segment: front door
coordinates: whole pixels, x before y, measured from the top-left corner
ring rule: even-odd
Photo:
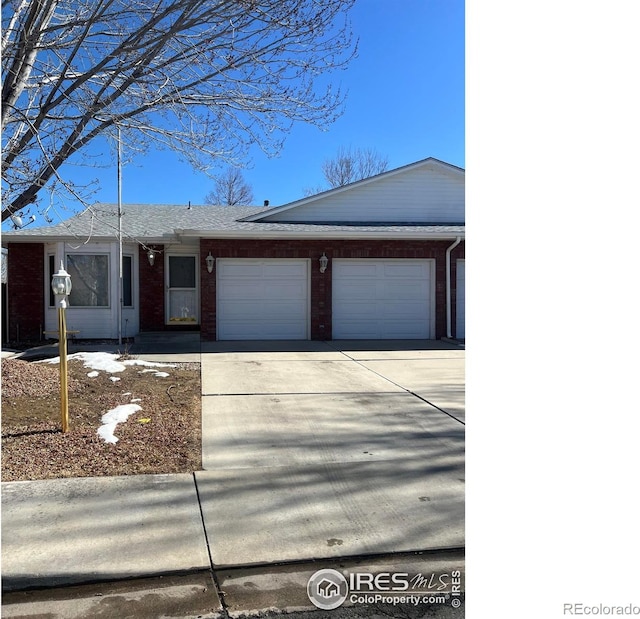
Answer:
[[[166,319],[168,325],[187,325],[199,323],[198,308],[197,265],[197,257],[193,255],[168,255],[166,268],[167,278],[167,297],[166,302],[167,314]]]

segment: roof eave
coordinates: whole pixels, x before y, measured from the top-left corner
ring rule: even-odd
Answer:
[[[465,231],[436,231],[432,232],[420,231],[347,231],[343,230],[337,231],[297,231],[269,230],[259,231],[253,230],[249,231],[227,230],[186,230],[176,230],[176,234],[181,238],[234,239],[244,238],[261,239],[275,239],[290,238],[316,240],[333,239],[365,240],[369,239],[420,240],[443,240],[460,238],[464,239]]]
[[[11,243],[47,243],[68,242],[86,244],[87,242],[94,243],[100,243],[117,242],[117,236],[108,236],[92,235],[89,237],[66,235],[30,235],[10,237],[2,236],[2,244],[3,247]],[[179,240],[173,233],[168,235],[149,237],[144,237],[138,236],[130,238],[124,237],[122,243],[165,244],[175,242]]]

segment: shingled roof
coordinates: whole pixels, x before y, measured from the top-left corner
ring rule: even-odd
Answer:
[[[267,207],[243,206],[185,206],[153,204],[124,204],[122,208],[122,229],[124,238],[149,242],[176,242],[185,237],[226,238],[260,237],[267,238],[347,238],[377,236],[388,238],[448,238],[464,234],[464,225],[457,224],[447,225],[360,223],[356,225],[326,222],[321,224],[303,223],[281,223],[242,221],[248,217],[271,209]],[[106,240],[117,238],[118,226],[118,210],[116,204],[98,203],[63,222],[53,226],[29,228],[3,233],[4,242],[35,242],[76,239]]]

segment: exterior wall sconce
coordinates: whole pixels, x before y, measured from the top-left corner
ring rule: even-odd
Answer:
[[[214,267],[215,259],[212,255],[210,251],[208,255],[205,259],[206,264],[208,272],[212,273]]]
[[[319,259],[320,267],[320,272],[323,273],[326,271],[328,264],[329,260],[325,254],[324,251],[322,255]]]
[[[153,250],[151,249],[150,249],[147,254],[148,259],[150,266],[153,266],[154,264],[155,258],[155,254]]]

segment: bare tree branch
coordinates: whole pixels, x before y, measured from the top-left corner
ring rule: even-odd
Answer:
[[[335,157],[325,160],[322,165],[322,170],[329,189],[339,187],[385,172],[388,168],[388,158],[382,155],[372,148],[363,148],[341,147]],[[310,187],[303,190],[306,196],[317,194],[328,189],[321,187]]]
[[[225,172],[214,179],[214,189],[204,197],[205,204],[212,205],[223,205],[228,206],[241,205],[246,206],[252,204],[254,199],[253,192],[250,186],[246,182],[242,173],[239,169],[230,167]]]
[[[332,188],[339,187],[384,172],[388,167],[388,159],[384,157],[371,148],[343,148],[339,149],[337,155],[333,158],[325,161],[321,167],[326,180]]]
[[[270,155],[276,154],[293,123],[306,122],[325,128],[342,112],[344,96],[340,89],[334,90],[324,76],[346,65],[356,52],[347,15],[355,0],[221,0],[213,3],[194,0],[8,0],[2,3],[2,220],[34,203],[44,187],[59,186],[82,200],[81,189],[73,188],[60,169],[76,152],[79,158],[92,141],[119,128],[128,146],[141,153],[153,143],[173,150],[198,169],[208,172],[222,161],[236,165],[254,144]]]

